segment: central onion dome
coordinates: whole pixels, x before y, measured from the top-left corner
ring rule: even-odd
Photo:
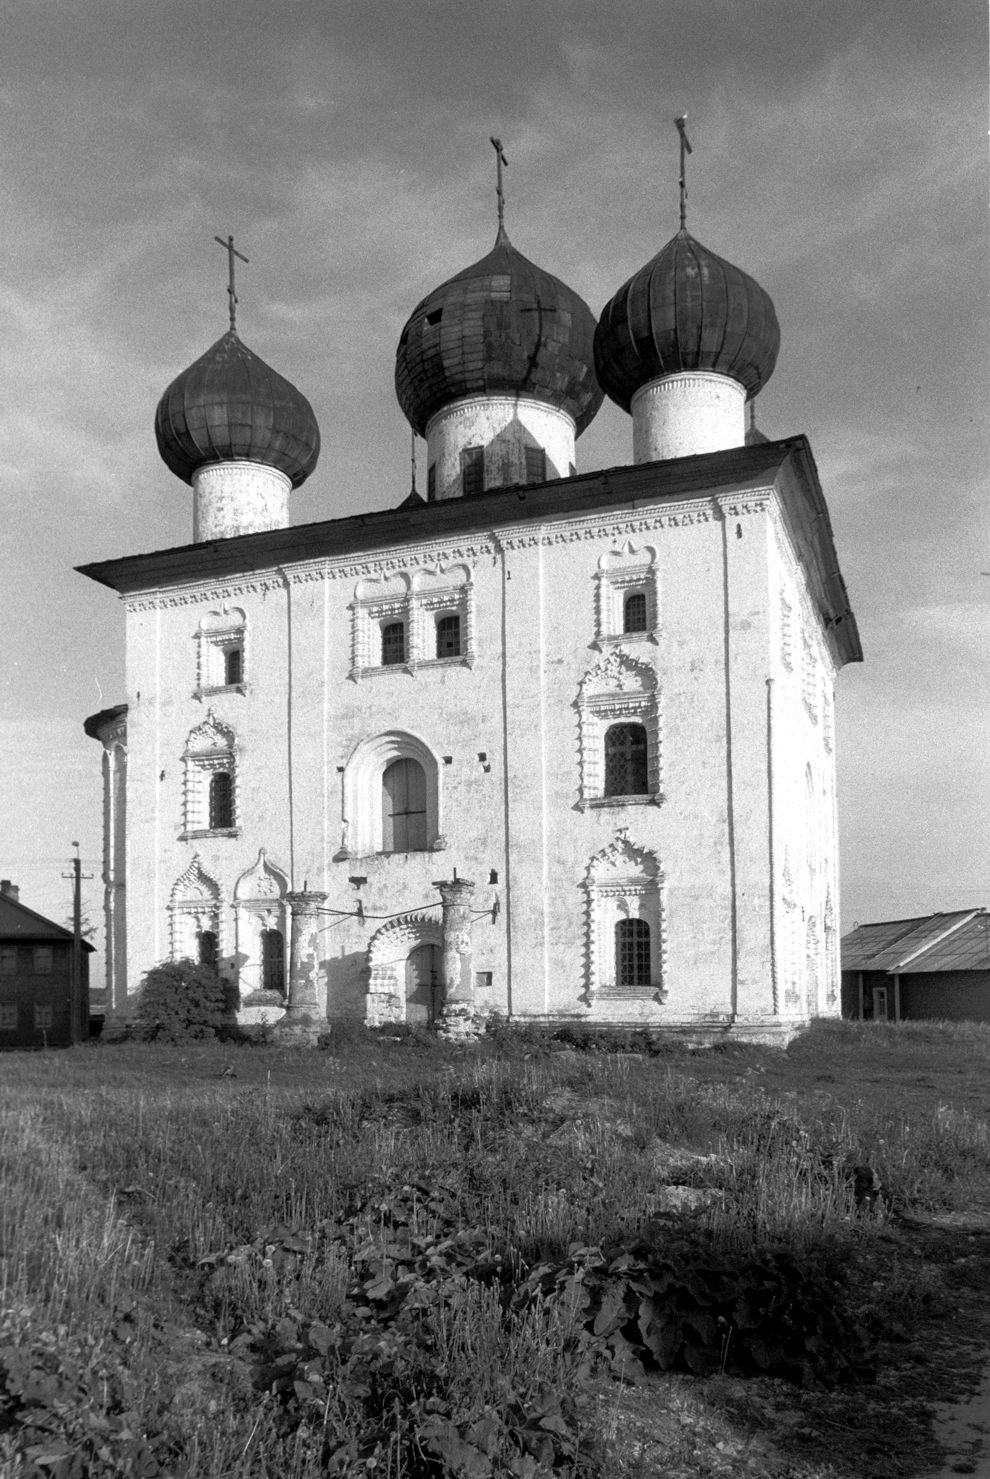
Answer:
[[[767,293],[745,272],[706,249],[683,227],[659,253],[622,286],[603,310],[596,332],[594,350],[597,376],[608,397],[633,416],[636,461],[687,454],[743,444],[746,400],[753,399],[774,372],[781,334],[773,305]]]
[[[482,486],[491,487],[566,475],[572,470],[574,440],[595,416],[604,398],[593,373],[594,315],[578,294],[516,250],[501,225],[492,251],[429,293],[416,307],[402,331],[396,355],[395,385],[399,404],[415,432],[428,440],[433,496],[443,498],[474,490],[461,482],[462,453],[480,453]],[[451,407],[456,407],[459,429],[454,434]],[[542,467],[543,478],[530,475]]]
[[[229,331],[171,383],[161,398],[156,412],[155,429],[159,452],[168,467],[185,482],[193,483],[195,474],[207,464],[245,461],[271,468],[284,475],[294,489],[300,486],[314,469],[319,455],[320,439],[316,418],[306,397],[244,345],[234,330]]]

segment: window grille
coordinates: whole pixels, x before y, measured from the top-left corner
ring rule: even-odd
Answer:
[[[214,831],[234,828],[234,818],[233,777],[229,771],[218,771],[211,776],[209,784],[209,828]]]
[[[284,938],[280,930],[273,928],[261,930],[262,973],[262,988],[267,991],[285,992],[285,955]]]
[[[51,946],[35,946],[33,953],[33,969],[35,974],[51,974],[53,966],[53,950]]]
[[[547,473],[545,449],[538,447],[525,446],[525,456],[526,478],[528,483],[542,482],[546,481]]]
[[[224,649],[223,653],[224,667],[224,681],[226,686],[235,686],[241,684],[243,672],[243,650],[239,644]]]
[[[635,987],[651,985],[650,928],[644,919],[635,918],[618,921],[615,930],[616,964],[616,984],[621,987]]]
[[[459,656],[461,652],[460,621],[460,616],[456,614],[448,614],[439,618],[436,624],[436,655],[438,659]]]
[[[427,846],[427,800],[425,771],[418,761],[410,758],[401,758],[391,763],[382,774],[382,846],[384,852],[403,852],[425,850]]]
[[[645,726],[638,724],[615,724],[606,731],[604,745],[604,797],[644,795],[648,793],[647,737]]]
[[[433,502],[436,498],[436,463],[429,464],[427,475],[427,502]]]
[[[623,629],[624,633],[642,632],[647,630],[647,598],[644,592],[638,591],[627,595],[624,602],[623,613]]]
[[[484,449],[478,446],[465,448],[461,454],[461,458],[463,493],[466,496],[484,491]]]
[[[406,631],[404,622],[386,623],[381,630],[381,660],[383,666],[402,664],[406,659]]]
[[[214,931],[199,931],[197,938],[198,963],[216,973],[218,967],[218,937]]]

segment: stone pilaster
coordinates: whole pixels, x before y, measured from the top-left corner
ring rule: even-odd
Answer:
[[[286,1013],[275,1029],[279,1038],[304,1045],[315,1045],[319,1034],[326,1028],[326,1017],[320,1007],[317,989],[319,972],[320,909],[327,897],[326,893],[306,890],[286,893],[285,898],[291,909],[291,929],[288,1002]]]
[[[443,1003],[439,1017],[439,1030],[443,1035],[451,1037],[472,1037],[477,1035],[478,1027],[473,979],[472,920],[471,907],[476,886],[471,880],[455,879],[451,881],[441,881],[436,884],[442,899],[442,959]]]

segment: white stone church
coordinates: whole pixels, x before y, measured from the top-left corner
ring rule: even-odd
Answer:
[[[523,1020],[626,1024],[783,1040],[812,1017],[839,1012],[837,847],[833,699],[836,671],[862,655],[812,454],[804,436],[770,442],[754,429],[751,403],[773,370],[780,338],[772,302],[752,279],[681,231],[615,294],[597,322],[579,295],[516,251],[501,226],[493,251],[431,292],[412,312],[397,346],[396,389],[402,410],[427,447],[427,496],[409,495],[394,509],[293,527],[289,498],[318,460],[319,432],[308,400],[246,348],[233,328],[165,390],[155,420],[161,457],[193,490],[193,544],[86,566],[82,573],[120,593],[126,612],[127,702],[87,719],[86,732],[103,744],[108,1002],[120,1014],[152,964],[195,957],[236,981],[244,1023],[266,1020],[311,1036],[325,1019],[426,1022],[468,1031],[492,1011]],[[606,471],[576,472],[575,444],[606,394],[631,414],[631,464]]]

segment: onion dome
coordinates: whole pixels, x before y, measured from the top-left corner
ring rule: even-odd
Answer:
[[[598,412],[603,396],[593,373],[594,317],[586,303],[560,280],[532,263],[514,248],[502,227],[491,252],[428,294],[413,311],[401,334],[396,357],[395,385],[400,406],[415,431],[423,437],[431,417],[455,400],[476,395],[511,395],[549,404],[572,417],[579,435]]]
[[[291,384],[246,347],[232,329],[173,381],[163,394],[156,411],[155,428],[159,452],[169,469],[189,484],[200,467],[217,462],[248,461],[274,468],[289,478],[293,487],[299,487],[316,466],[320,445],[318,425],[308,400]]]
[[[659,377],[691,371],[706,371],[726,376],[741,384],[751,399],[771,377],[779,348],[780,334],[774,307],[767,293],[746,273],[704,248],[683,227],[650,262],[633,275],[604,307],[595,335],[594,351],[597,376],[609,397],[628,412],[635,391]]]

